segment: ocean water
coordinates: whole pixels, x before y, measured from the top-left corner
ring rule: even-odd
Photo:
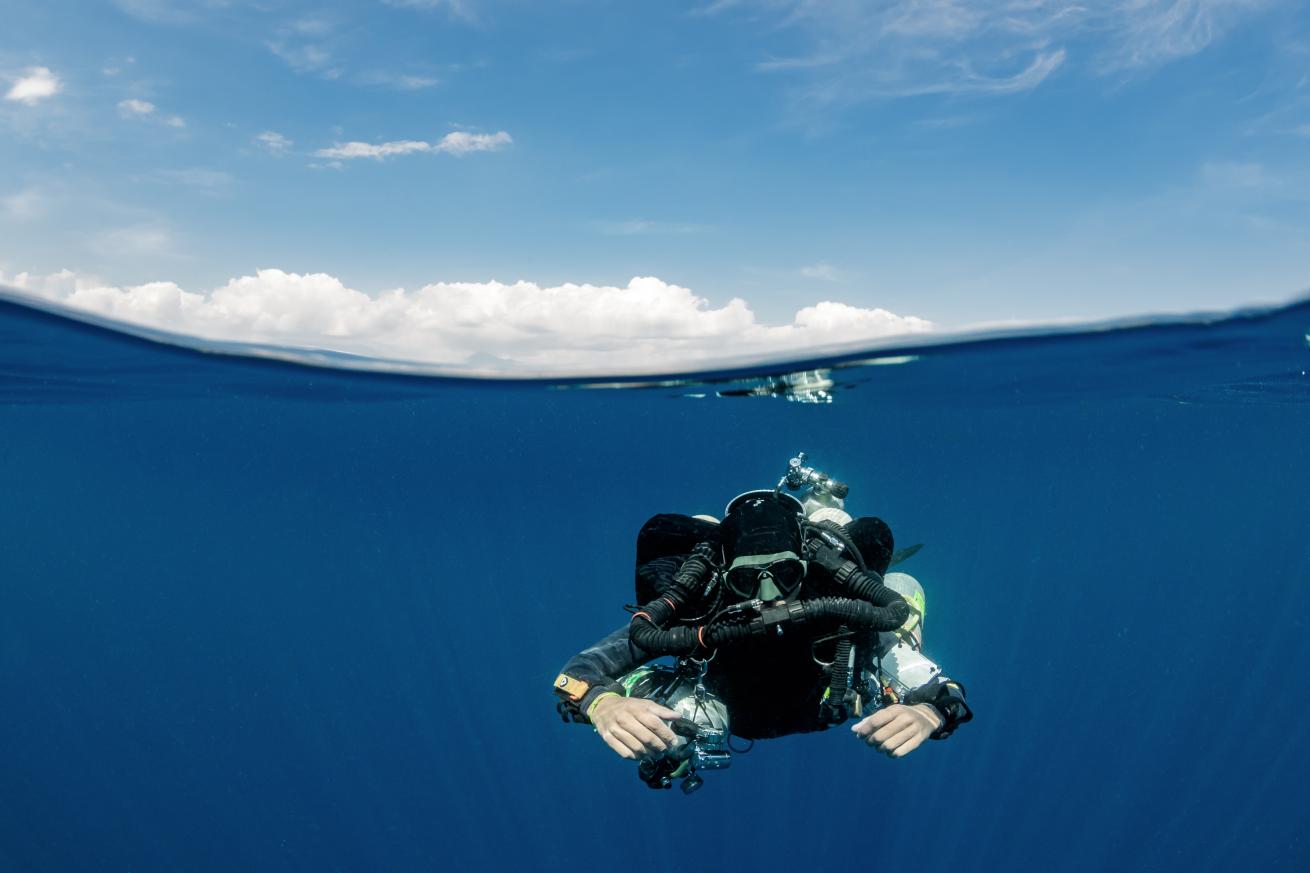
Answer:
[[[823,392],[771,392],[786,383],[765,371],[626,390],[371,375],[191,352],[0,302],[0,871],[15,871],[808,870],[1310,870],[1306,791],[1310,768],[1310,349],[1310,304],[1212,319],[920,347],[875,363],[805,362]],[[627,619],[635,531],[653,512],[717,512],[739,491],[773,485],[799,450],[851,487],[850,509],[889,521],[900,545],[925,544],[905,565],[928,589],[927,652],[966,685],[976,718],[950,738],[892,762],[841,729],[759,743],[691,796],[650,790],[586,728],[559,721],[550,683],[568,656]]]

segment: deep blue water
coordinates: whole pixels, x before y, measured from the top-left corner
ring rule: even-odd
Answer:
[[[911,364],[836,369],[833,404],[714,396],[716,386],[594,390],[363,375],[201,354],[149,343],[0,302],[0,869],[7,871],[382,871],[492,869],[1040,871],[1310,869],[1306,790],[1310,769],[1310,396],[1309,305],[1222,320],[920,348]],[[906,566],[928,589],[927,651],[967,686],[976,718],[953,737],[891,762],[840,730],[761,743],[693,795],[651,791],[586,728],[560,723],[549,685],[566,657],[627,619],[635,531],[655,511],[714,512],[746,488],[771,486],[796,450],[852,485],[850,508],[887,519],[901,544],[927,544]]]

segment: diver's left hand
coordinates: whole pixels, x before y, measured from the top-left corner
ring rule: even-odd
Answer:
[[[881,709],[852,726],[852,732],[863,739],[869,746],[875,746],[890,757],[897,758],[909,754],[942,725],[943,720],[940,714],[928,704],[917,704],[913,706],[894,704]]]

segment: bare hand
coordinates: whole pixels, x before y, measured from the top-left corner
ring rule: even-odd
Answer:
[[[591,721],[606,744],[623,758],[633,760],[659,754],[675,745],[675,735],[666,722],[680,717],[675,711],[644,698],[631,698],[615,695],[602,698],[595,705],[590,716]]]
[[[870,746],[875,746],[890,757],[898,758],[909,754],[942,725],[943,721],[939,713],[926,703],[912,706],[894,704],[881,709],[854,725],[851,730]]]

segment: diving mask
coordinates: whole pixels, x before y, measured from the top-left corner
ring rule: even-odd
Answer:
[[[788,551],[766,555],[746,555],[735,558],[725,575],[725,583],[732,593],[743,599],[758,599],[768,601],[792,598],[799,589],[806,571],[805,563],[793,552]]]

